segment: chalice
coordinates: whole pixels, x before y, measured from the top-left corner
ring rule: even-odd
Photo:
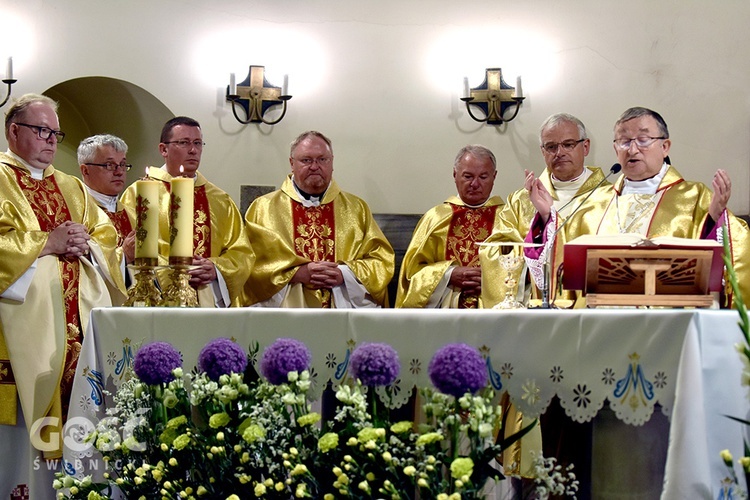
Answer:
[[[527,308],[524,304],[516,299],[518,292],[518,275],[524,264],[523,248],[529,246],[539,246],[531,243],[515,242],[484,242],[477,244],[481,247],[488,247],[485,252],[487,262],[492,263],[492,267],[500,270],[500,278],[497,271],[483,270],[483,278],[487,277],[496,280],[502,280],[505,292],[502,300],[492,308],[502,310],[523,309]],[[496,300],[500,299],[501,293],[495,293]],[[492,288],[501,288],[497,286]]]

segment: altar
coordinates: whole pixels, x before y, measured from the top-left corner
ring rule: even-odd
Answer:
[[[397,350],[401,364],[394,407],[407,403],[412,388],[430,385],[427,368],[434,353],[446,343],[463,342],[477,347],[485,358],[490,381],[496,391],[505,392],[525,414],[533,417],[542,414],[556,395],[569,418],[578,422],[591,421],[606,403],[620,422],[638,427],[649,421],[654,411],[662,411],[670,420],[662,498],[718,498],[727,471],[718,454],[728,448],[735,458],[742,456],[745,428],[725,415],[747,418],[750,410],[746,387],[741,386],[742,363],[733,345],[742,341],[737,311],[636,309],[479,311],[453,310],[341,310],[225,309],[110,308],[93,310],[78,366],[66,435],[75,433],[75,426],[85,421],[96,422],[104,416],[108,401],[103,389],[114,392],[127,375],[139,345],[157,340],[171,342],[182,354],[186,371],[196,366],[198,354],[208,340],[227,336],[247,349],[257,342],[260,352],[277,338],[290,337],[304,341],[312,353],[313,394],[318,394],[327,381],[335,383],[344,377],[350,353],[359,342],[386,342]],[[91,449],[66,449],[65,458],[74,465],[94,459]],[[638,449],[631,450],[633,460],[638,460]]]

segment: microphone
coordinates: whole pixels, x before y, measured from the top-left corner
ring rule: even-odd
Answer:
[[[619,173],[623,167],[618,163],[614,163],[610,169],[607,175],[602,178],[587,194],[581,202],[560,225],[554,232],[550,239],[553,243],[558,234],[572,217],[585,203],[593,194],[611,175]],[[551,307],[549,301],[549,291],[550,271],[549,266],[550,257],[548,253],[543,264],[543,276],[542,299],[542,303],[541,308],[548,309]],[[561,208],[565,208],[566,204]]]

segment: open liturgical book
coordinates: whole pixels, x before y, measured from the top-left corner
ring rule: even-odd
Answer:
[[[649,239],[639,234],[619,234],[615,235],[584,235],[564,244],[564,262],[563,285],[566,289],[583,291],[589,306],[607,305],[640,306],[644,305],[709,307],[713,305],[717,294],[722,289],[723,261],[723,246],[716,241],[673,237],[657,237]]]

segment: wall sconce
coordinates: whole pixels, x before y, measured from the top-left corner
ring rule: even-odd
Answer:
[[[232,110],[235,117],[241,124],[260,123],[271,125],[279,123],[285,115],[287,107],[287,101],[293,97],[287,94],[288,84],[288,75],[284,76],[283,87],[275,87],[265,79],[264,66],[251,66],[248,75],[239,85],[235,84],[235,73],[230,73],[230,83],[227,89],[226,100],[232,102]],[[263,117],[269,108],[280,104],[284,105],[281,114],[276,120],[269,121]],[[236,104],[244,108],[246,119],[242,119],[237,113]]]
[[[509,85],[503,80],[501,68],[487,68],[484,82],[477,87],[469,89],[468,78],[464,78],[464,90],[461,100],[465,102],[467,110],[472,119],[479,122],[485,122],[490,125],[499,125],[513,120],[517,115],[521,104],[525,98],[522,94],[521,83],[521,76],[517,77],[516,88]],[[476,106],[484,112],[484,118],[479,118],[472,113],[471,106]],[[512,116],[506,119],[504,116],[507,108],[515,106]]]
[[[17,82],[17,80],[13,78],[13,70],[12,57],[9,57],[8,59],[6,71],[6,77],[1,81],[7,85],[7,94],[3,101],[0,103],[0,107],[4,106],[8,101],[11,95],[11,85]]]

